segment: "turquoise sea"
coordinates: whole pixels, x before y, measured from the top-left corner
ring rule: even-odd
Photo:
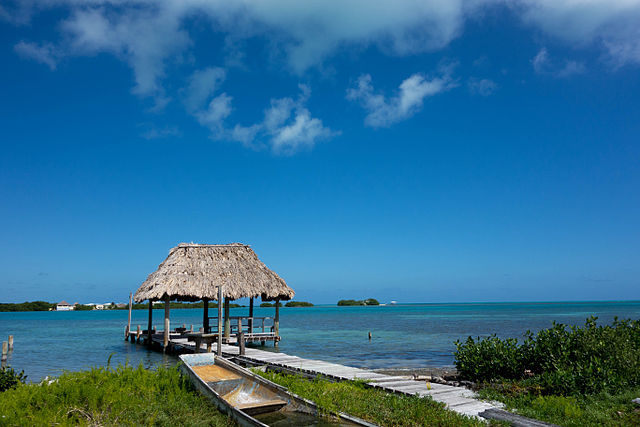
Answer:
[[[494,333],[502,337],[522,337],[527,328],[534,331],[551,326],[552,321],[580,325],[591,315],[598,316],[601,322],[611,323],[614,317],[640,319],[640,301],[623,302],[415,304],[372,307],[349,307],[323,306],[281,309],[281,334],[283,338],[278,349],[269,344],[263,348],[302,357],[325,360],[358,367],[372,368],[407,367],[445,367],[453,365],[454,341],[471,336],[486,336]],[[14,335],[15,344],[8,363],[18,370],[24,370],[29,380],[37,381],[45,377],[58,375],[64,370],[78,370],[93,366],[104,366],[112,353],[111,363],[143,364],[148,367],[176,363],[176,357],[162,354],[122,340],[127,318],[127,310],[104,311],[0,313],[0,339],[4,341],[9,334]],[[171,327],[183,324],[200,327],[202,313],[201,309],[177,309],[171,311]],[[147,310],[133,310],[132,328],[139,324],[146,328]],[[154,324],[162,330],[163,309],[154,311]],[[255,316],[273,316],[274,308],[256,308]],[[248,308],[231,309],[231,316],[247,315]],[[374,337],[368,341],[369,330]]]

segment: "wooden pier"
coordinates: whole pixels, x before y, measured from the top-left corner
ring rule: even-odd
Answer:
[[[283,353],[236,345],[237,341],[231,336],[228,343],[221,344],[223,357],[235,359],[244,364],[256,366],[266,366],[287,372],[298,373],[314,377],[319,376],[338,381],[360,379],[373,387],[382,389],[388,392],[408,395],[429,396],[436,401],[445,403],[447,408],[458,413],[471,416],[479,416],[483,412],[489,410],[500,410],[501,404],[477,400],[475,392],[465,388],[414,380],[411,376],[392,376],[378,373],[368,370],[317,360],[301,358]],[[184,333],[171,332],[169,342],[170,352],[181,353],[206,352],[211,349],[211,344],[202,342],[197,350],[194,342],[190,340]],[[151,335],[153,347],[162,350],[164,342],[164,333],[155,333]],[[137,331],[131,331],[129,335],[135,339]],[[142,339],[146,339],[147,335],[143,333],[138,336]]]

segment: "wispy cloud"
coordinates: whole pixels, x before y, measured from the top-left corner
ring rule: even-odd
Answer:
[[[56,48],[52,43],[45,43],[41,44],[30,42],[21,41],[14,46],[14,50],[21,56],[25,58],[31,59],[46,65],[52,70],[56,69],[59,58],[61,54],[58,48]]]
[[[559,78],[563,78],[578,74],[583,74],[586,70],[584,64],[572,60],[556,61],[551,59],[546,48],[542,48],[531,61],[535,72],[539,74],[544,74],[553,76]]]
[[[182,133],[179,129],[175,127],[167,126],[160,128],[154,127],[156,126],[152,126],[143,132],[140,136],[148,140],[161,139],[175,137],[181,137]]]
[[[409,118],[421,110],[425,99],[450,89],[457,85],[450,77],[449,70],[445,70],[441,76],[429,78],[419,73],[412,75],[401,83],[396,94],[390,97],[374,90],[370,74],[361,75],[358,79],[355,86],[347,90],[347,99],[360,103],[367,113],[364,124],[371,127],[388,127],[396,123]]]
[[[493,80],[487,79],[480,79],[471,77],[468,81],[467,84],[470,93],[483,96],[489,96],[497,90],[498,86]]]
[[[189,111],[194,111],[200,108],[215,91],[226,78],[226,70],[218,67],[212,67],[194,71],[190,78],[188,86],[184,91],[184,101],[185,105]]]
[[[202,126],[206,126],[211,132],[212,138],[222,140],[231,140],[239,142],[246,146],[258,149],[268,146],[274,153],[289,155],[304,149],[310,149],[319,141],[333,137],[339,133],[325,126],[320,118],[314,118],[306,107],[306,103],[311,93],[309,87],[300,84],[300,94],[296,99],[288,97],[271,99],[270,105],[264,112],[264,117],[262,121],[251,125],[229,124],[228,119],[233,111],[232,102],[233,98],[225,93],[213,97],[206,107],[192,112]]]

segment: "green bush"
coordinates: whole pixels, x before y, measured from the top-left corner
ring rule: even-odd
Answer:
[[[311,307],[314,305],[313,304],[309,302],[297,301],[290,301],[285,304],[285,307]]]
[[[625,320],[620,321],[616,318],[611,325],[597,325],[597,317],[589,317],[582,328],[573,326],[569,327],[554,322],[552,327],[534,334],[528,331],[521,345],[516,340],[512,338],[500,339],[495,336],[475,340],[470,337],[464,342],[456,341],[455,361],[456,367],[463,378],[475,381],[490,381],[500,379],[516,380],[529,378],[527,382],[538,387],[543,393],[568,395],[578,393],[594,393],[602,391],[610,391],[615,392],[627,387],[640,385],[640,321]]]
[[[16,372],[13,368],[9,367],[2,367],[0,370],[0,392],[11,389],[16,388],[20,384],[25,382],[27,377],[24,373],[24,371]]]

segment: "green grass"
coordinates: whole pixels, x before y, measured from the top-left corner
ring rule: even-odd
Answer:
[[[195,426],[232,426],[236,424],[214,408],[207,399],[193,389],[190,383],[179,374],[177,368],[151,370],[121,366],[115,369],[96,368],[80,372],[67,372],[51,383],[19,385],[17,388],[0,393],[0,426],[69,425],[137,425],[172,426],[184,425]]]
[[[604,392],[591,395],[573,395],[569,396],[551,395],[542,395],[532,392],[527,385],[522,382],[506,382],[499,385],[495,384],[489,385],[479,391],[479,395],[486,399],[498,400],[504,402],[508,409],[524,416],[564,426],[586,427],[591,426],[640,426],[640,409],[631,402],[632,398],[640,397],[640,387],[631,388],[616,394],[611,394]]]
[[[291,392],[315,402],[323,412],[344,412],[383,426],[486,426],[487,424],[479,420],[460,415],[454,412],[444,409],[445,405],[428,398],[420,398],[416,396],[405,396],[390,394],[378,389],[373,389],[358,381],[351,381],[335,383],[318,379],[311,381],[301,377],[268,372],[261,372],[256,370],[256,373],[276,383],[288,388]]]

